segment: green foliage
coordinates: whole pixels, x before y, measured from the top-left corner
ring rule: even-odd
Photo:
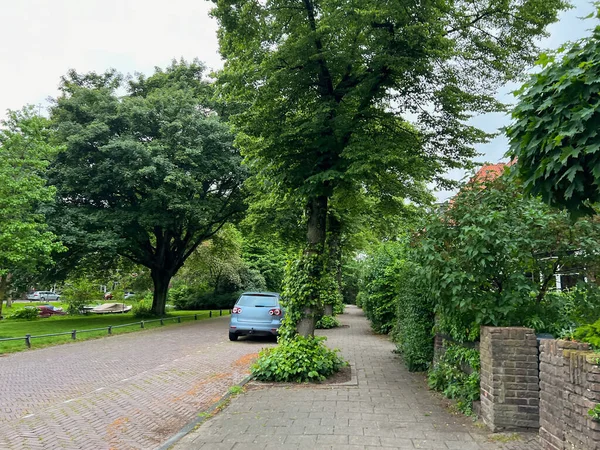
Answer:
[[[147,318],[155,316],[152,309],[152,298],[147,295],[145,299],[140,300],[132,305],[132,312],[135,318]]]
[[[600,404],[596,404],[595,407],[589,410],[588,411],[588,416],[593,420],[597,422],[600,422]]]
[[[91,303],[96,302],[102,299],[103,295],[99,288],[99,284],[86,278],[82,277],[69,280],[66,281],[60,298],[67,304],[67,312],[70,314],[79,314],[82,307]]]
[[[554,206],[565,208],[578,215],[583,213],[596,214],[593,205],[600,201],[600,137],[596,131],[600,118],[600,104],[597,100],[597,93],[600,89],[600,27],[596,26],[591,36],[563,46],[558,52],[541,56],[537,64],[542,66],[542,70],[532,76],[519,91],[519,102],[513,111],[513,124],[506,130],[510,141],[510,156],[517,159],[516,172],[523,181],[527,191],[533,195],[541,195],[544,201]]]
[[[415,244],[415,254],[424,271],[424,277],[438,316],[437,328],[458,341],[473,340],[477,338],[481,325],[510,326],[532,325],[539,331],[557,329],[561,304],[552,303],[557,299],[546,296],[554,288],[555,276],[561,267],[576,268],[580,274],[594,261],[600,234],[600,224],[593,220],[579,220],[572,224],[566,213],[554,210],[537,198],[524,198],[519,185],[500,179],[467,185],[456,197],[451,207],[442,215],[432,215],[423,227],[424,231]]]
[[[241,186],[246,174],[230,128],[219,120],[203,93],[211,90],[210,85],[202,79],[203,68],[200,64],[180,62],[148,78],[139,76],[127,85],[120,74],[112,70],[100,75],[93,73],[81,75],[71,70],[61,83],[61,93],[52,109],[52,119],[57,129],[57,139],[66,146],[49,169],[49,181],[57,190],[57,209],[53,217],[53,226],[69,239],[68,245],[85,253],[118,254],[148,268],[154,282],[153,310],[157,314],[163,314],[170,280],[199,245],[212,236],[228,222],[237,220],[244,208]]]
[[[573,339],[583,342],[591,344],[595,349],[600,349],[600,318],[594,322],[589,324],[580,326],[581,327],[576,328],[572,335]]]
[[[448,398],[457,400],[457,408],[468,416],[473,414],[472,406],[473,402],[479,399],[480,391],[480,364],[479,351],[463,347],[459,345],[450,345],[440,359],[429,372],[428,381],[430,388],[441,392]]]
[[[337,315],[344,314],[345,309],[345,305],[341,300],[342,297],[340,297],[340,300],[335,303],[334,306],[333,311],[334,315]]]
[[[323,381],[347,364],[339,355],[337,350],[330,350],[323,343],[325,337],[304,337],[297,334],[295,337],[281,341],[278,347],[262,350],[257,361],[252,367],[252,374],[259,380],[265,381],[292,382]]]
[[[587,283],[580,283],[575,287],[564,293],[565,299],[565,313],[572,325],[578,326],[591,323],[597,320],[600,316],[600,288],[596,283],[589,282]]]
[[[52,132],[49,120],[35,114],[34,108],[30,106],[20,111],[8,111],[8,117],[0,123],[0,316],[2,312],[2,303],[9,288],[9,283],[35,272],[42,267],[50,264],[52,252],[64,250],[55,235],[49,231],[45,221],[44,210],[52,203],[55,190],[47,185],[44,174],[49,162],[60,148],[50,144]]]
[[[12,319],[19,319],[34,320],[39,318],[39,311],[36,307],[30,306],[17,310],[9,317]]]
[[[433,330],[434,322],[433,303],[423,283],[423,270],[413,263],[407,262],[399,267],[399,279],[397,297],[397,318],[392,335],[398,351],[402,356],[404,362],[410,371],[424,371],[429,368],[433,359]]]
[[[373,329],[379,333],[387,333],[391,331],[396,323],[397,305],[397,296],[403,280],[400,271],[404,261],[405,248],[402,242],[389,242],[378,246],[366,264],[360,298],[358,302],[370,321]]]
[[[356,2],[332,2],[308,0],[291,6],[288,1],[214,0],[213,15],[219,23],[220,52],[225,60],[224,69],[218,74],[220,98],[231,107],[230,120],[239,132],[236,140],[253,172],[255,182],[277,192],[277,198],[290,198],[283,206],[298,205],[305,210],[309,251],[323,257],[331,199],[345,195],[375,198],[381,206],[404,205],[404,198],[418,204],[432,199],[425,188],[427,182],[438,181],[445,169],[468,166],[474,153],[473,146],[491,136],[467,123],[472,114],[503,110],[503,106],[493,98],[494,90],[520,74],[535,57],[537,40],[568,4],[565,0],[545,0],[541,9],[540,1],[486,0],[473,12],[472,2],[464,0],[453,2],[382,2],[375,0]],[[306,293],[292,288],[290,323],[298,323],[305,308],[312,314],[325,302],[313,296],[331,292],[321,287],[321,269],[306,285]],[[289,217],[297,223],[302,211],[299,207]],[[406,122],[409,115],[416,116],[416,125]],[[298,298],[301,306],[292,306]]]
[[[342,326],[338,319],[332,316],[326,315],[324,315],[324,316],[320,318],[318,322],[316,324],[316,328],[319,329],[329,329],[338,327]]]
[[[281,300],[286,312],[279,331],[280,341],[295,338],[297,324],[307,316],[307,310],[311,311],[312,319],[317,320],[322,313],[323,304],[322,300],[337,295],[337,290],[331,292],[332,286],[331,277],[326,274],[323,257],[312,253],[304,253],[294,260],[287,263]]]

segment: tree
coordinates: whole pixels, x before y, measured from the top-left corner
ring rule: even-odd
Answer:
[[[154,314],[164,314],[169,282],[199,245],[212,236],[228,222],[236,220],[244,209],[241,185],[246,175],[239,154],[233,143],[233,135],[198,94],[211,88],[202,78],[203,68],[197,63],[180,62],[148,78],[139,76],[126,86],[121,75],[111,70],[101,75],[93,73],[81,75],[72,70],[61,82],[61,93],[52,109],[52,119],[56,125],[58,136],[65,147],[50,168],[50,181],[57,190],[57,211],[54,217],[55,226],[71,238],[68,246],[108,255],[118,254],[150,269],[154,290],[152,310]],[[121,88],[127,88],[127,95],[118,96]]]
[[[437,325],[441,331],[460,341],[476,339],[481,325],[504,326],[533,326],[539,332],[558,331],[552,329],[553,323],[559,321],[556,305],[548,300],[548,293],[555,288],[555,275],[566,269],[583,275],[597,259],[597,243],[600,238],[600,222],[590,219],[571,222],[566,212],[552,209],[538,198],[524,197],[521,186],[503,177],[495,180],[472,184],[460,191],[447,211],[441,216],[434,215],[426,222],[415,243],[414,259],[421,264],[429,295],[433,301],[438,318]]]
[[[519,102],[512,112],[513,122],[507,129],[510,145],[509,156],[517,159],[516,172],[523,181],[525,189],[532,195],[539,195],[550,205],[565,208],[576,214],[594,213],[593,205],[600,201],[600,136],[597,131],[600,121],[600,102],[597,97],[600,86],[600,25],[594,29],[592,36],[567,45],[554,54],[542,55],[538,63],[543,69],[531,77],[519,91]]]
[[[422,183],[441,180],[443,170],[468,165],[475,143],[483,142],[490,136],[466,123],[472,114],[503,110],[503,106],[492,97],[496,88],[517,77],[536,58],[536,40],[545,33],[546,26],[556,20],[557,12],[569,5],[565,0],[499,0],[443,2],[435,0],[386,1],[374,0],[214,0],[213,14],[219,22],[219,43],[225,66],[219,77],[222,94],[228,102],[244,105],[230,118],[240,132],[238,141],[250,166],[261,180],[267,180],[275,189],[301,199],[306,213],[306,244],[303,260],[294,270],[306,270],[305,287],[287,290],[292,296],[288,317],[305,337],[314,332],[314,316],[322,305],[320,279],[326,273],[325,246],[330,199],[339,190],[373,189],[377,181],[384,194],[419,202]],[[408,123],[408,117],[416,118],[414,126]]]
[[[51,263],[50,252],[62,248],[55,235],[48,231],[44,216],[41,212],[42,206],[53,201],[54,189],[46,184],[44,177],[44,171],[57,149],[48,143],[51,132],[48,120],[40,116],[35,115],[33,107],[26,107],[20,111],[9,111],[7,119],[3,121],[0,130],[0,317],[8,286],[15,273],[32,273],[42,265]]]

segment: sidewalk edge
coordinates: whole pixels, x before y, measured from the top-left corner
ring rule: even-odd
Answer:
[[[219,409],[222,406],[234,395],[228,392],[221,397],[218,401],[205,410],[198,411],[195,418],[184,426],[181,430],[172,436],[166,441],[156,448],[155,450],[167,450],[177,443],[180,440],[212,416],[212,413]],[[253,379],[253,375],[249,375],[236,385],[233,386],[242,387]]]

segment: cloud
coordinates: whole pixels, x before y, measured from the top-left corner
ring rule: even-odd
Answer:
[[[165,67],[174,58],[193,59],[197,57],[213,69],[223,66],[218,51],[216,21],[209,17],[210,3],[197,0],[84,0],[21,0],[3,3],[0,33],[0,60],[3,66],[0,72],[0,118],[7,109],[17,109],[28,103],[43,103],[47,97],[56,95],[60,77],[72,68],[81,72],[94,71],[102,72],[111,66],[124,73],[140,72],[152,73],[155,66]]]

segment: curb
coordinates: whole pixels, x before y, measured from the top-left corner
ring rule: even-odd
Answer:
[[[212,413],[219,409],[222,406],[234,395],[228,392],[219,399],[219,400],[207,409],[202,411],[198,411],[196,417],[188,423],[179,431],[154,450],[167,450],[177,443],[180,440],[203,423],[212,417]],[[236,385],[241,388],[254,378],[251,374]]]

